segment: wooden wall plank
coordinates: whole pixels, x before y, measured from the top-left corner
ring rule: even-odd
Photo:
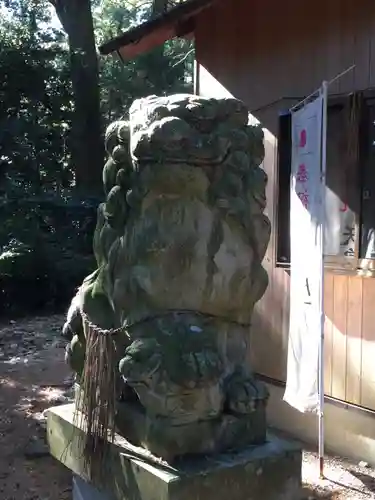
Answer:
[[[289,333],[289,329],[290,303],[290,272],[283,270],[284,280],[283,294],[282,329],[282,339],[283,355],[288,352]],[[283,358],[282,359],[281,365],[282,377],[280,380],[286,380],[286,364]]]
[[[274,268],[273,261],[273,254],[274,242],[272,236],[263,264],[269,276],[269,286],[264,296],[256,307],[255,314],[255,320],[257,327],[262,329],[253,332],[251,340],[251,349],[254,369],[258,372],[272,378],[279,379],[283,376],[283,360],[278,353],[283,352],[282,333],[282,321],[281,316],[283,311],[281,299],[283,289],[280,279],[279,270]],[[262,166],[268,177],[268,182],[266,191],[267,201],[266,215],[272,219],[274,211],[275,161],[274,162],[275,150],[275,141],[265,140],[265,156]]]
[[[355,44],[356,32],[354,22],[354,15],[353,11],[356,7],[355,3],[351,0],[340,0],[338,13],[339,25],[338,38],[340,50],[339,53],[339,66],[336,70],[336,74],[331,74],[328,78],[333,78],[344,71],[345,71],[355,63],[356,56],[355,51]],[[337,80],[338,93],[350,92],[353,88],[355,84],[354,79],[355,71],[350,71]]]
[[[361,377],[361,405],[366,407],[375,409],[375,281],[372,279],[364,279],[363,284],[363,296],[362,331],[362,354]]]
[[[284,324],[283,319],[283,311],[285,304],[284,298],[285,292],[285,274],[284,270],[275,268],[274,264],[275,258],[275,232],[273,231],[271,235],[271,241],[267,253],[266,258],[269,264],[269,275],[272,288],[272,293],[270,296],[271,302],[268,310],[272,312],[272,319],[271,324],[273,332],[272,338],[274,347],[276,349],[273,361],[274,367],[274,378],[281,380],[285,380],[286,376],[286,364],[283,357],[278,356],[277,352],[287,352],[287,342],[285,345],[285,333],[283,329]],[[271,202],[267,214],[270,219],[273,228],[275,224],[275,214],[277,210],[277,202],[275,194],[275,187],[277,183],[277,152],[276,141],[266,141],[267,147],[266,147],[265,170],[268,175],[267,198]]]
[[[363,278],[357,277],[350,277],[348,280],[348,297],[346,343],[346,391],[345,400],[351,403],[359,405],[361,402],[361,383],[362,349],[362,296]]]
[[[325,317],[324,340],[324,378],[325,394],[331,396],[332,396],[332,384],[333,376],[332,378],[333,343],[333,331],[334,309],[333,293],[334,277],[331,273],[325,273],[324,287],[325,305]]]
[[[340,17],[338,13],[340,9],[341,0],[334,0],[326,2],[324,7],[325,13],[327,19],[326,23],[330,26],[330,30],[323,30],[324,34],[320,37],[321,41],[317,43],[319,44],[323,52],[320,55],[320,78],[329,80],[342,71],[340,59],[340,33],[341,29],[340,22]],[[337,93],[339,90],[339,82],[337,81],[330,85],[329,92],[333,94]]]
[[[375,87],[375,7],[374,2],[370,0],[370,4],[368,6],[368,14],[367,18],[368,26],[368,33],[370,45],[369,48],[369,58],[368,62],[369,74],[369,86]]]
[[[346,339],[347,317],[348,280],[347,276],[341,275],[334,275],[333,292],[333,317],[332,340],[332,396],[338,399],[345,400],[346,386]]]
[[[354,85],[356,89],[361,90],[365,89],[371,86],[370,70],[371,62],[371,42],[372,38],[371,27],[372,20],[371,19],[371,13],[368,17],[360,16],[354,11],[353,16],[355,20],[355,62],[356,66],[354,70],[355,83]],[[370,13],[373,8],[373,0],[364,0],[365,6]],[[355,6],[354,1],[353,4]]]

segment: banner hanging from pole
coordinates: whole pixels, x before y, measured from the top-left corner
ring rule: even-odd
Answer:
[[[300,412],[319,412],[320,407],[319,392],[319,370],[324,368],[318,364],[322,350],[322,334],[323,242],[323,220],[325,216],[323,208],[324,184],[324,174],[322,170],[322,149],[323,139],[322,134],[325,100],[324,92],[319,91],[316,98],[292,111],[292,150],[290,224],[291,255],[290,306],[290,317],[286,390],[284,396],[285,401]]]

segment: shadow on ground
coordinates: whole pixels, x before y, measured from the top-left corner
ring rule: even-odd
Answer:
[[[375,478],[371,475],[359,472],[360,471],[353,470],[349,468],[350,469],[348,469],[351,474],[362,482],[370,492],[375,493]]]
[[[317,491],[314,489],[309,488],[311,487],[304,487],[303,490],[302,500],[335,500],[340,498],[339,493],[340,492],[330,491],[332,492]]]
[[[66,381],[70,373],[64,363],[64,349],[46,345],[45,350],[30,357],[21,359],[11,363],[4,357],[0,363],[0,440],[1,444],[0,463],[0,500],[71,500],[71,473],[49,455],[46,440],[45,420],[42,414],[48,407],[66,402]]]

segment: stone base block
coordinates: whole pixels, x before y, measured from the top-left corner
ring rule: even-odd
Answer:
[[[125,435],[132,444],[143,447],[149,450],[155,455],[161,457],[171,463],[176,461],[180,455],[195,454],[217,454],[229,449],[244,449],[252,445],[265,444],[267,435],[266,420],[266,405],[262,402],[248,415],[238,416],[227,414],[222,415],[216,420],[201,421],[177,426],[167,419],[159,417],[149,418],[137,403],[124,402],[118,404],[118,412],[116,420],[117,430],[121,435]]]
[[[111,447],[108,459],[105,464],[105,474],[100,482],[93,479],[91,486],[101,493],[100,500],[109,498],[117,500],[266,500],[298,500],[302,499],[301,482],[301,450],[296,444],[284,441],[269,435],[266,444],[251,447],[238,453],[224,454],[211,457],[199,457],[181,460],[178,465],[172,467],[135,447],[119,437]],[[77,450],[77,439],[82,430],[75,425],[73,415],[75,405],[67,405],[50,409],[48,413],[48,436],[51,454],[78,475],[85,479],[85,471],[82,457]]]
[[[111,496],[102,492],[78,476],[74,476],[73,479],[72,500],[116,500]]]

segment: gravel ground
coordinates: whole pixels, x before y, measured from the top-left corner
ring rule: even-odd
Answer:
[[[46,439],[44,410],[53,405],[68,403],[72,395],[72,380],[68,369],[64,362],[64,348],[59,337],[63,321],[63,316],[49,316],[17,321],[0,324],[0,500],[71,500],[71,473],[49,455]]]
[[[72,401],[72,381],[71,374],[64,362],[64,343],[60,338],[60,332],[65,317],[59,315],[0,323],[0,500],[71,500],[71,473],[49,455],[45,437],[45,423],[44,410],[51,406]],[[375,470],[363,464],[358,464],[336,457],[326,457],[325,474],[328,480],[320,481],[318,477],[318,457],[314,451],[305,447],[303,462],[304,500],[324,499],[343,500],[362,500],[375,499]]]
[[[326,456],[324,474],[327,479],[323,480],[319,480],[319,465],[317,453],[305,449],[303,456],[303,465],[302,472],[303,478],[306,488],[306,499],[363,500],[375,499],[375,470],[369,467],[365,464],[356,464],[349,460],[338,457]]]

